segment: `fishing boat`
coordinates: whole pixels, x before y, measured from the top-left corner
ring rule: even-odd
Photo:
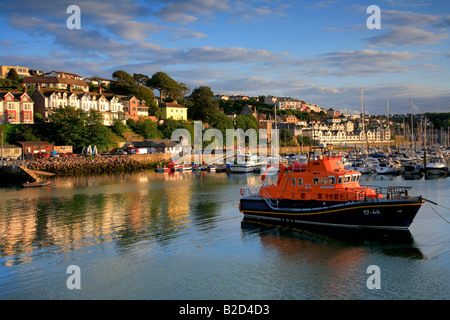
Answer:
[[[49,181],[38,181],[34,182],[28,182],[24,183],[21,185],[23,188],[36,187],[41,187],[50,185],[51,182]]]
[[[239,207],[245,219],[270,220],[288,223],[294,223],[338,227],[407,230],[424,201],[421,196],[409,196],[410,187],[398,186],[391,186],[386,188],[362,186],[358,183],[362,173],[357,171],[344,169],[339,157],[331,155],[327,149],[323,149],[322,155],[316,157],[311,152],[305,170],[290,170],[282,164],[278,164],[280,170],[276,183],[242,188]],[[263,181],[266,175],[261,175]]]
[[[448,167],[445,163],[445,162],[444,158],[440,156],[436,156],[429,159],[429,160],[425,167],[425,170],[427,174],[438,175],[446,175],[448,171]]]

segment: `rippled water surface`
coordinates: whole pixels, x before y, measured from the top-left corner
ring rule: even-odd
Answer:
[[[240,187],[261,183],[258,174],[192,173],[158,174],[150,171],[127,175],[53,178],[51,187],[22,189],[12,185],[0,187],[0,299],[309,299],[450,299],[450,225],[444,219],[450,220],[450,210],[432,205],[442,218],[427,204],[423,205],[408,233],[394,234],[355,234],[347,230],[327,231],[308,230],[283,226],[244,222],[238,208]],[[385,176],[363,175],[364,184],[385,186],[394,184],[412,186],[411,194],[418,194],[450,208],[449,178],[405,180],[400,176]],[[71,265],[79,266],[81,276],[81,289],[68,290],[66,282],[69,276],[66,269]],[[366,269],[373,264],[379,266],[381,289],[369,290],[366,283],[369,276]]]

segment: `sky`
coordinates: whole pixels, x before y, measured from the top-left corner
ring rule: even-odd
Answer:
[[[365,113],[376,115],[386,114],[388,97],[390,114],[408,114],[411,98],[415,114],[429,112],[450,112],[450,1],[417,0],[323,1],[281,0],[154,0],[150,1],[136,0],[57,0],[1,0],[0,5],[0,65],[17,65],[48,72],[55,70],[75,73],[83,77],[98,76],[110,79],[115,70],[151,75],[159,71],[165,72],[177,81],[187,84],[192,90],[200,86],[209,86],[215,94],[269,95],[295,98],[327,109],[331,108],[350,114],[361,113],[361,88],[363,88]],[[80,29],[69,29],[66,24],[74,12],[66,10],[71,4],[80,7]],[[371,4],[380,7],[379,20],[373,20],[374,11],[366,11]],[[376,21],[380,22],[380,29],[368,28]]]

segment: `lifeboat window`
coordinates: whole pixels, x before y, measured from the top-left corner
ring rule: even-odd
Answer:
[[[339,177],[338,180],[338,184],[342,184],[342,177]]]
[[[317,177],[313,178],[313,183],[314,185],[318,185],[319,183],[319,179],[320,178]]]
[[[296,179],[294,178],[291,179],[292,186],[296,186]]]
[[[334,185],[336,181],[336,178],[334,176],[330,176],[329,179],[329,183],[330,185]]]
[[[346,183],[350,182],[350,176],[344,176],[344,183]]]
[[[302,186],[303,184],[303,178],[299,178],[298,181],[298,186]]]
[[[360,175],[357,175],[356,177],[356,181],[359,181],[360,179]]]
[[[322,177],[321,180],[321,184],[323,185],[327,185],[328,181],[328,178],[326,177]]]
[[[356,175],[352,175],[351,180],[351,182],[355,182],[356,180]]]

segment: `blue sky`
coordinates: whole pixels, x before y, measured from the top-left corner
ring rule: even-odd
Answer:
[[[157,0],[149,1],[127,0],[120,1],[74,0],[49,1],[45,0],[5,0],[0,3],[0,64],[25,66],[44,71],[61,70],[85,76],[98,75],[109,79],[115,70],[151,75],[158,71],[163,71],[193,89],[201,85],[209,86],[217,94],[273,95],[293,97],[327,108],[332,108],[349,113],[361,112],[360,91],[364,86],[365,110],[371,114],[386,114],[386,96],[390,102],[390,113],[408,113],[413,98],[413,113],[434,112],[450,112],[450,1],[409,0],[334,1],[256,0],[241,1],[229,0]],[[69,30],[66,26],[67,15],[66,10],[69,5],[78,5],[81,10],[81,29]],[[366,11],[371,4],[381,8],[381,29],[367,29],[366,22],[370,15]]]

